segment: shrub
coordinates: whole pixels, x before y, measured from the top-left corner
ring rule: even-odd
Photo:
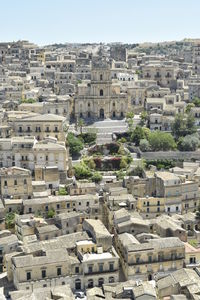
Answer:
[[[36,100],[32,98],[27,98],[29,99],[23,99],[22,98],[21,103],[31,103],[29,104],[34,103],[36,102]]]
[[[165,159],[165,160],[163,159],[159,159],[161,160],[150,160],[146,161],[146,167],[148,168],[152,165],[156,166],[156,167],[158,170],[163,169],[169,169],[174,167],[175,166],[175,162],[174,161]]]

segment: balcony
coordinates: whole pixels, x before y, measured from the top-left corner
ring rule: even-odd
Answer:
[[[104,274],[109,273],[110,274],[120,271],[118,269],[116,270],[112,270],[112,271],[108,269],[109,270],[98,271],[100,270],[95,270],[91,272],[84,272],[84,275],[89,276],[93,275]]]
[[[127,263],[131,266],[134,266],[146,264],[155,264],[159,263],[170,262],[175,261],[182,260],[186,257],[182,256],[180,257],[176,257],[172,259],[173,258],[165,258],[157,260],[153,259],[152,261],[142,261],[142,260],[138,262],[131,263]]]

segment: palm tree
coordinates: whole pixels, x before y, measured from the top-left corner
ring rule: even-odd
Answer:
[[[79,119],[78,122],[78,127],[80,128],[80,132],[82,135],[83,131],[83,128],[85,124],[83,119]]]

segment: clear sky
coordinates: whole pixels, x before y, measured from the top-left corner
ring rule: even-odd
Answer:
[[[115,42],[115,41],[132,43],[136,42],[153,41],[180,40],[184,38],[200,38],[200,0],[0,0],[0,41],[12,41],[22,39],[26,39],[41,45],[52,43],[79,42]]]

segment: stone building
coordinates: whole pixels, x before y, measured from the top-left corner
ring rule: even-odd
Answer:
[[[91,77],[91,81],[85,81],[78,85],[78,95],[75,99],[75,118],[91,118],[95,119],[114,118],[123,118],[126,114],[128,110],[128,98],[126,93],[120,93],[120,85],[112,85],[111,77],[111,73],[109,64],[105,61],[93,61],[92,66]]]
[[[32,179],[31,172],[28,170],[17,167],[13,167],[9,168],[2,168],[0,171],[0,194],[2,198],[31,198],[33,193],[32,188]]]

